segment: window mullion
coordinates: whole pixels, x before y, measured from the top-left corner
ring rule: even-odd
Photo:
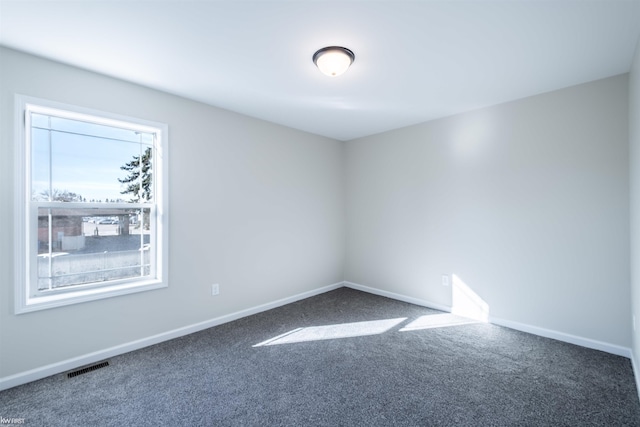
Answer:
[[[49,207],[47,216],[48,224],[48,277],[47,279],[48,289],[51,290],[53,286],[53,247],[52,249],[53,243],[53,220],[52,211]]]
[[[49,207],[47,216],[48,224],[48,277],[47,279],[48,289],[52,290],[53,284],[53,220],[52,211]],[[48,117],[48,173],[48,181],[49,185],[48,194],[48,201],[52,203],[53,199],[53,149],[51,127],[51,117]]]
[[[140,142],[139,149],[139,172],[138,181],[139,185],[138,190],[138,202],[143,203],[142,197],[143,191],[143,154],[142,133],[139,133]],[[140,241],[139,245],[140,249],[140,276],[143,277],[144,275],[144,226],[144,210],[140,210],[140,223],[141,221],[140,230]]]

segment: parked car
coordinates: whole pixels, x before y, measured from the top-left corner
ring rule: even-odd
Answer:
[[[117,224],[119,223],[118,219],[106,218],[104,219],[102,219],[97,222],[99,224]]]

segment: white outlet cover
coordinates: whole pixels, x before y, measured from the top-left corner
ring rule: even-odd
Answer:
[[[219,284],[212,284],[211,287],[211,291],[212,295],[218,295],[219,293]]]

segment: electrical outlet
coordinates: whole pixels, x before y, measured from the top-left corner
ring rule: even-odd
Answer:
[[[211,294],[214,296],[219,294],[219,284],[212,284],[211,287]]]
[[[450,281],[449,280],[449,276],[447,275],[442,275],[442,286],[446,286],[445,287],[449,286]]]
[[[634,313],[632,316],[632,322],[633,330],[635,333],[636,329],[636,317]]]

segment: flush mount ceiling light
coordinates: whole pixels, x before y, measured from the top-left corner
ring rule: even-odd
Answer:
[[[330,46],[318,50],[313,56],[313,61],[321,72],[326,75],[331,77],[335,77],[340,75],[347,71],[347,70],[354,61],[355,57],[354,53],[350,50],[346,48],[337,46]]]

